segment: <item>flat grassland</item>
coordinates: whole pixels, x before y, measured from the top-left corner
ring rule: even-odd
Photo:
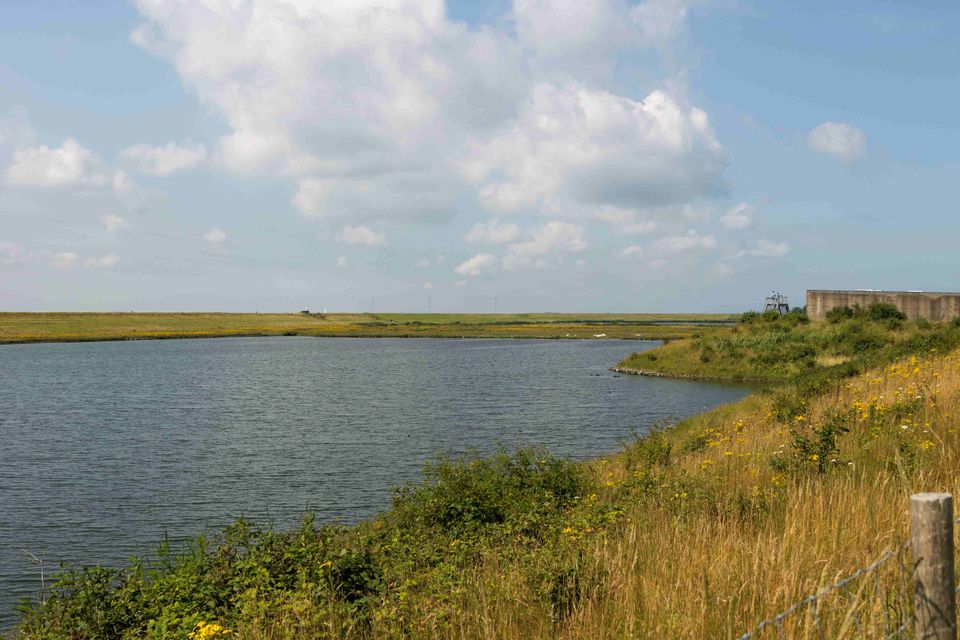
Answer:
[[[579,338],[605,337],[639,339],[667,339],[687,337],[732,320],[734,316],[723,314],[366,314],[342,313],[319,314],[225,313],[0,313],[0,343],[53,342],[286,335],[341,337],[402,337]]]

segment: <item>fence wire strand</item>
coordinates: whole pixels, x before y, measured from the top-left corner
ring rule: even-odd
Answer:
[[[892,559],[899,556],[900,552],[909,547],[908,541],[900,544],[894,549],[886,551],[872,563],[802,599],[775,616],[762,620],[750,630],[739,636],[737,640],[749,640],[757,637],[765,628],[772,627],[776,632],[778,638],[786,638],[784,621],[793,614],[805,608],[810,610],[818,637],[822,640],[824,636],[818,603],[826,596],[844,588],[865,575],[870,575],[882,603],[885,628],[889,628],[892,624],[887,600],[877,570]],[[900,624],[888,634],[882,637],[886,640],[900,640],[905,639],[910,619]],[[854,597],[848,591],[841,591],[849,606],[849,611],[855,612],[857,605]],[[865,635],[858,616],[854,612],[852,620],[860,637]],[[960,516],[954,520],[954,525],[960,525]],[[956,586],[955,593],[960,595],[960,586]],[[905,566],[900,567],[905,570]]]
[[[761,621],[752,629],[739,636],[737,640],[749,640],[757,637],[765,628],[773,626],[777,631],[779,637],[785,637],[783,622],[792,615],[802,609],[809,608],[814,620],[815,627],[819,638],[823,640],[824,636],[817,603],[826,596],[844,588],[865,575],[872,575],[879,594],[883,592],[876,573],[879,568],[892,559],[898,556],[900,552],[907,547],[909,543],[903,543],[896,548],[885,552],[872,563],[802,599],[775,616]],[[905,623],[886,638],[894,638],[907,627]],[[890,624],[889,614],[885,602],[883,607],[886,624]],[[859,630],[859,621],[855,621]]]

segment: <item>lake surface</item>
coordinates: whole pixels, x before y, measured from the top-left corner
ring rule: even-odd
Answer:
[[[419,479],[423,462],[445,452],[494,451],[498,446],[541,445],[560,455],[581,459],[609,452],[655,423],[692,414],[745,396],[748,387],[612,374],[606,370],[632,352],[655,347],[657,342],[625,341],[358,339],[279,337],[0,346],[0,629],[12,626],[15,602],[39,593],[39,572],[26,552],[44,556],[48,571],[61,563],[121,565],[133,554],[151,553],[166,532],[174,542],[220,528],[239,516],[284,528],[296,523],[306,508],[315,511],[319,521],[353,522],[389,507],[390,486]]]

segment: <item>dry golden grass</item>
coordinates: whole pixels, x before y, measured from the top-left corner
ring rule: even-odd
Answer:
[[[816,365],[820,367],[830,367],[842,364],[851,360],[851,356],[841,355],[818,355],[815,359]]]
[[[815,400],[796,426],[824,423],[839,411],[850,415],[855,427],[841,438],[837,458],[822,476],[815,472],[777,473],[768,462],[773,457],[790,455],[791,428],[773,421],[766,397],[756,396],[693,419],[668,436],[677,443],[699,432],[709,438],[705,449],[681,456],[674,464],[702,481],[706,496],[744,497],[747,513],[723,513],[692,494],[678,493],[672,508],[652,508],[647,504],[630,512],[624,524],[594,538],[584,538],[584,592],[580,604],[562,622],[551,622],[550,609],[537,601],[523,579],[523,564],[483,563],[464,581],[460,620],[455,629],[424,629],[424,635],[443,637],[500,638],[735,638],[809,595],[872,562],[887,551],[901,551],[908,527],[908,495],[918,491],[960,492],[960,451],[955,420],[960,407],[960,354],[903,362],[838,385],[835,392]],[[908,617],[908,557],[901,552],[875,572],[822,600],[818,613],[826,637],[881,637]],[[783,621],[785,638],[816,637],[813,612],[806,607]],[[595,467],[614,488],[629,478],[621,455]],[[772,626],[758,637],[778,637]]]

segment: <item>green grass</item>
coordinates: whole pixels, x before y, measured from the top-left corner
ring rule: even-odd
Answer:
[[[933,324],[925,321],[905,322],[894,319],[872,320],[865,314],[832,322],[808,323],[804,316],[795,314],[784,318],[747,315],[747,322],[670,343],[654,350],[632,354],[617,366],[623,370],[682,377],[736,381],[782,382],[803,379],[853,375],[879,363],[934,347],[947,351],[960,343],[960,331],[955,323]]]
[[[730,316],[710,314],[637,314],[629,315],[595,314],[308,314],[174,313],[0,313],[0,343],[49,342],[287,335],[343,337],[440,337],[449,338],[472,337],[495,338],[592,338],[603,333],[604,337],[635,339],[667,339],[685,337],[714,328],[682,324],[672,325],[663,323],[705,322],[711,325],[730,320]]]

